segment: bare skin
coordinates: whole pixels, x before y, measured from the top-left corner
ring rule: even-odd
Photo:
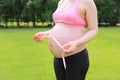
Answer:
[[[65,56],[69,56],[77,53],[78,52],[79,52],[86,48],[86,44],[90,41],[94,39],[98,31],[97,10],[93,0],[80,0],[80,2],[78,8],[78,12],[81,17],[85,20],[86,20],[87,24],[88,31],[85,34],[85,30],[80,28],[79,29],[67,27],[61,24],[55,24],[55,25],[51,30],[43,32],[39,32],[34,36],[34,40],[38,41],[39,42],[45,41],[44,40],[44,36],[46,36],[53,35],[58,42],[62,45],[65,50]],[[54,56],[57,57],[61,58],[62,49],[58,46],[52,38],[49,38],[49,47]],[[64,0],[64,2],[60,5],[62,1],[63,0],[60,0],[58,6],[58,10],[64,10],[66,9],[73,4],[75,0]],[[78,38],[79,37],[74,38],[62,37],[63,36],[59,37],[58,35],[67,35],[78,36],[82,36]]]

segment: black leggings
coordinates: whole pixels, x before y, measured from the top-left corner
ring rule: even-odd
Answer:
[[[54,66],[56,77],[57,80],[85,80],[85,77],[88,70],[89,64],[88,52],[85,48],[84,50],[78,53],[71,56],[65,58],[66,62],[66,67],[67,67],[65,71],[64,66],[61,58],[54,58]]]

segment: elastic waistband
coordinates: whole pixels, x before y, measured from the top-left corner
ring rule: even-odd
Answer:
[[[87,49],[85,49],[77,53],[67,57],[65,57],[66,61],[68,59],[75,58],[79,57],[80,59],[80,56],[86,55],[86,53],[88,53]]]
[[[65,57],[65,60],[78,57],[84,55],[88,54],[88,52],[86,48],[85,49],[77,53],[70,56]],[[61,58],[57,58],[55,59],[62,60],[62,58]]]
[[[88,53],[87,49],[85,49],[77,53],[67,57],[63,58],[53,58],[56,60],[60,62],[63,62],[65,69],[66,69],[67,64],[72,63],[78,62],[79,61],[83,61],[87,59],[88,61],[89,57],[88,59]]]
[[[85,26],[80,24],[70,24],[62,23],[59,22],[55,24],[65,25],[67,27],[72,28],[85,29]]]

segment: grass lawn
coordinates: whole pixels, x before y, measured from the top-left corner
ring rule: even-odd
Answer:
[[[45,29],[37,28],[24,29],[20,28],[22,29],[0,29],[0,80],[55,80],[55,77],[53,69],[53,57],[49,50],[47,46],[47,40],[44,41],[46,42],[41,43],[35,42],[32,38],[33,36],[36,32],[41,31],[49,30],[51,28],[43,28]],[[87,75],[87,79],[85,80],[120,80],[120,46],[120,28],[118,27],[114,27],[116,28],[99,28],[99,32],[96,38],[96,39],[87,44],[89,53],[90,61],[90,67]]]

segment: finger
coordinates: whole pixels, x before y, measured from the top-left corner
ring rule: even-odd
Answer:
[[[70,45],[71,44],[65,44],[63,47],[64,51],[65,50],[69,49]]]
[[[35,40],[39,39],[41,36],[37,34],[32,38]]]
[[[33,39],[35,39],[40,36],[37,34],[36,33],[33,37]]]
[[[39,37],[35,36],[34,39],[34,40],[39,41]]]
[[[73,52],[73,51],[72,47],[70,47],[68,48],[63,50],[67,53],[69,53]]]
[[[37,37],[39,37],[43,35],[43,34],[38,33],[34,35],[36,36],[32,37],[35,39]]]
[[[44,34],[43,33],[39,34],[38,32],[37,36],[44,36]]]
[[[44,41],[44,37],[39,38],[38,36],[36,40],[37,42],[41,42]]]
[[[72,52],[71,47],[69,45],[64,47],[64,52],[67,54]]]

